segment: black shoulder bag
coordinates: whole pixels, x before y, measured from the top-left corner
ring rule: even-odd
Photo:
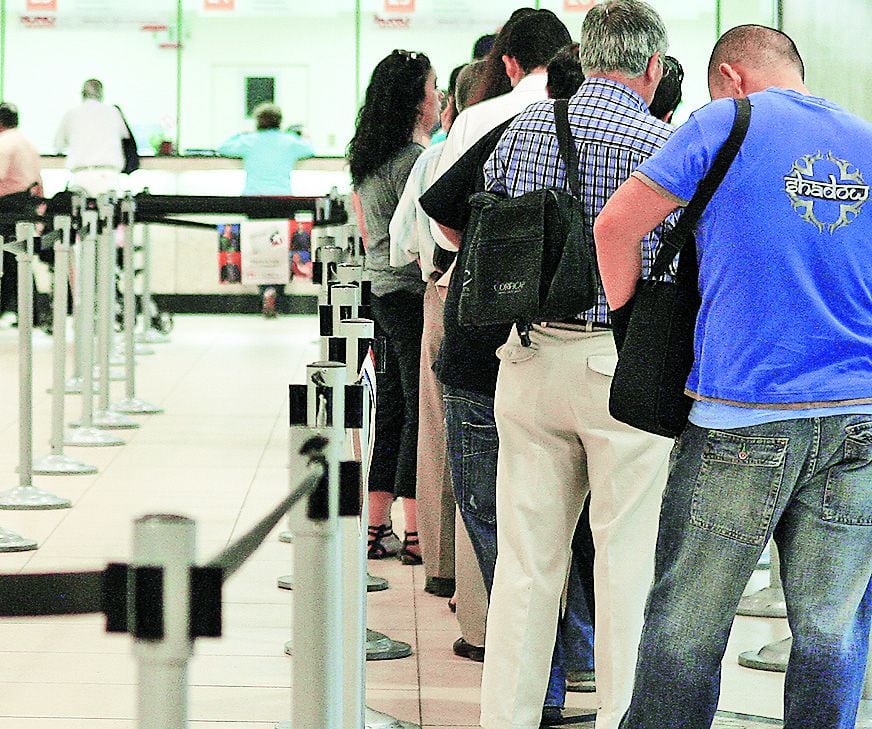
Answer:
[[[469,327],[516,323],[525,331],[532,322],[566,319],[590,308],[596,303],[599,288],[593,243],[586,231],[579,180],[577,151],[569,128],[567,100],[556,100],[554,106],[557,136],[571,194],[559,189],[539,189],[511,199],[483,191],[470,197],[471,215],[461,246],[469,248],[464,270],[456,273],[464,277],[459,302],[459,324]]]
[[[673,230],[665,234],[648,278],[639,280],[635,295],[626,305],[613,311],[611,315],[619,357],[611,387],[609,409],[614,418],[639,429],[662,436],[675,437],[684,429],[693,400],[685,394],[685,387],[694,359],[694,332],[700,304],[697,257],[694,233],[698,220],[729,169],[743,141],[750,122],[751,103],[746,99],[736,100],[736,116],[730,133]],[[658,280],[668,269],[679,254],[677,273],[673,281]]]
[[[121,173],[128,174],[140,168],[140,161],[137,148],[137,144],[131,129],[120,107],[115,105],[127,130],[129,136],[121,139],[122,151],[124,159],[124,166]]]

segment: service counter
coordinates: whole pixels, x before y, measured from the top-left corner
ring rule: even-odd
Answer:
[[[164,295],[168,309],[179,311],[226,311],[251,310],[257,307],[257,286],[219,283],[217,230],[172,227],[160,225],[149,225],[152,255],[151,290],[157,295]],[[160,156],[141,158],[141,168],[130,175],[122,176],[122,189],[137,193],[147,188],[152,194],[177,195],[240,195],[244,182],[244,173],[240,159],[209,156]],[[292,177],[293,193],[300,196],[324,196],[334,187],[343,195],[350,191],[350,179],[344,158],[332,157],[318,157],[299,161]],[[66,187],[69,180],[64,157],[44,156],[42,160],[45,194],[50,196]],[[312,308],[308,298],[317,294],[317,288],[308,282],[294,281],[286,288],[287,293],[306,296],[307,301],[291,302],[291,310],[308,310]],[[239,215],[186,216],[179,217],[218,224],[241,222]],[[312,239],[315,245],[326,235],[334,235],[340,242],[347,233],[341,229],[317,229]],[[144,225],[137,227],[137,242],[142,238]],[[244,295],[245,301],[228,299]]]

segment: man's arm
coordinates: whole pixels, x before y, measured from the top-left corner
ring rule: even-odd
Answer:
[[[608,200],[595,221],[594,230],[598,266],[609,307],[614,310],[626,304],[633,295],[642,270],[641,240],[679,206],[674,199],[668,198],[634,176],[623,183]]]

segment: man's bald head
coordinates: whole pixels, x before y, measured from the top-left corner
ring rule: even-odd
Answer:
[[[772,86],[789,86],[793,79],[801,85],[804,79],[804,66],[794,41],[782,32],[762,25],[743,25],[734,28],[723,34],[714,47],[708,67],[708,84],[713,97],[735,94],[718,93],[718,89],[725,90],[723,85],[731,83],[723,64],[739,73],[749,87],[744,89],[746,94]]]

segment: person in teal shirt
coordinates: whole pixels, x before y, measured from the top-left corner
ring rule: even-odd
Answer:
[[[255,107],[256,132],[236,134],[225,141],[217,150],[220,155],[242,158],[247,178],[241,195],[288,196],[292,194],[291,174],[298,160],[314,156],[314,147],[295,133],[281,131],[282,113],[277,104],[265,103]],[[260,285],[262,299],[262,313],[269,318],[276,316],[276,304],[279,288],[269,285]]]
[[[284,196],[291,195],[291,173],[297,161],[314,156],[312,145],[293,132],[281,132],[282,112],[276,104],[264,103],[255,108],[256,132],[235,134],[220,145],[217,151],[220,155],[242,158],[246,176],[242,195],[271,195]]]

